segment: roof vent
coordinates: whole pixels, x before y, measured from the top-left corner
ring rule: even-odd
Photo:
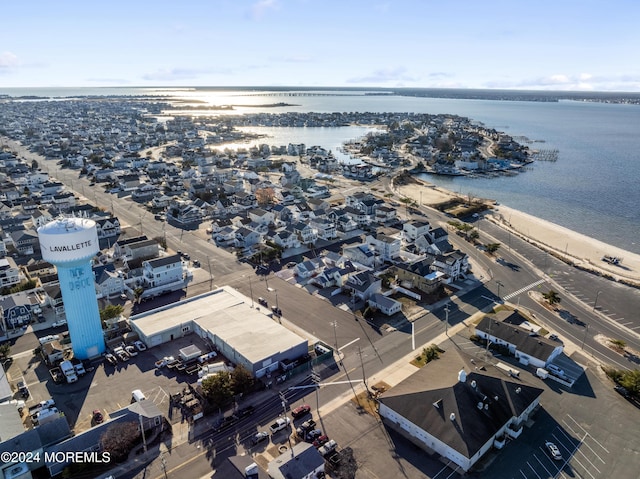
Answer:
[[[488,404],[484,404],[484,409],[487,410],[488,410]]]
[[[440,407],[442,404],[443,400],[441,399],[440,399],[433,403],[433,405],[435,408],[440,408]]]
[[[470,384],[471,384],[471,387],[475,389],[477,385],[476,381],[474,380],[472,380]]]
[[[521,388],[519,387],[514,391],[518,394],[521,392]]]
[[[499,398],[497,394],[495,397],[494,395],[494,400],[497,401],[499,400]]]
[[[482,402],[478,402],[477,406],[479,410],[482,410],[483,406],[483,403]]]
[[[450,415],[450,419],[451,421],[455,421],[456,418],[455,413],[451,413]]]
[[[466,373],[463,368],[462,370],[459,371],[458,376],[458,381],[463,383],[466,382]]]

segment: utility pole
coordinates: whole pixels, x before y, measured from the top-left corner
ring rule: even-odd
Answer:
[[[358,347],[358,354],[360,358],[361,366],[362,369],[363,383],[368,393],[369,391],[365,373],[363,359],[363,355],[360,347]]]
[[[281,391],[279,394],[282,403],[283,409],[283,417],[286,421],[287,415],[287,400],[285,395],[285,391]],[[294,458],[295,456],[293,450],[293,448],[291,442],[291,435],[289,432],[288,437],[288,439],[289,447],[291,451],[291,457]]]
[[[444,309],[445,311],[446,316],[445,323],[445,332],[448,337],[448,328],[449,322],[448,318],[450,309],[449,308],[449,303],[447,303]]]

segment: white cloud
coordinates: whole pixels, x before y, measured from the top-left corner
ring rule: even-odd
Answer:
[[[264,17],[269,11],[278,10],[280,7],[278,0],[259,0],[250,7],[250,14],[251,18],[258,20]]]
[[[411,76],[406,73],[406,68],[402,67],[397,67],[395,68],[379,69],[366,76],[356,77],[350,78],[345,81],[348,83],[364,83],[372,85],[394,82],[415,82],[417,79]]]
[[[6,51],[1,53],[0,54],[0,69],[8,69],[16,67],[19,65],[18,57],[14,54],[10,52]]]
[[[179,68],[171,68],[169,69],[162,69],[143,75],[143,80],[158,81],[187,80],[194,80],[199,78],[203,75],[212,73],[225,74],[231,73],[231,70],[225,69],[207,70],[201,69]]]

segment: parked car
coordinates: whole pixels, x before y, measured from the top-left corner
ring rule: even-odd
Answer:
[[[329,439],[327,435],[323,435],[314,440],[313,442],[313,446],[317,448],[321,447],[329,441]]]
[[[53,324],[52,322],[52,327],[58,327],[62,326],[67,325],[67,320],[65,319],[61,319],[57,321],[56,320]]]
[[[124,301],[128,300],[128,296],[124,293],[121,293],[120,295],[120,299]]]
[[[627,398],[630,396],[628,390],[624,387],[620,385],[616,385],[613,389],[624,397]]]
[[[30,393],[28,388],[24,382],[22,381],[21,381],[17,383],[17,387],[19,392],[23,398],[25,398],[29,397]]]
[[[49,335],[39,338],[39,340],[40,344],[44,344],[49,342],[54,341],[59,339],[59,336],[57,335]]]
[[[309,405],[304,404],[293,409],[291,414],[294,419],[296,419],[305,415],[309,413],[311,409]]]
[[[117,360],[115,356],[114,355],[110,353],[106,353],[105,356],[105,358],[110,364],[115,365],[117,364]]]
[[[192,263],[193,267],[197,267],[198,269],[201,265],[201,264],[199,260],[196,259],[192,261]]]
[[[126,353],[133,357],[134,355],[135,357],[138,353],[138,352],[135,347],[131,345],[127,345],[124,349],[125,349]]]
[[[251,441],[253,445],[256,445],[263,441],[268,440],[269,436],[268,432],[264,431],[259,431],[261,432],[257,432],[252,438]]]
[[[559,337],[555,334],[551,334],[549,337],[549,339],[555,341],[559,341]]]
[[[306,440],[312,442],[316,440],[323,435],[322,431],[319,429],[315,429],[310,431],[306,434]]]
[[[561,460],[563,459],[559,449],[558,448],[555,444],[549,441],[545,441],[545,445],[549,453],[554,460]]]
[[[145,344],[142,341],[138,340],[134,342],[134,346],[135,346],[137,350],[141,352],[146,350],[147,348]]]
[[[255,407],[250,405],[249,406],[239,409],[236,414],[238,418],[243,418],[249,416],[254,413],[255,409]]]

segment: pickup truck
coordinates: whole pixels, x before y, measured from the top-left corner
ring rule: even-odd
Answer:
[[[330,440],[318,449],[318,452],[324,457],[331,453],[332,452],[337,448],[337,444],[335,440]]]
[[[50,400],[41,401],[37,404],[29,408],[29,414],[33,417],[42,411],[51,408],[55,406],[55,401],[52,399],[48,399]]]
[[[272,424],[269,427],[271,434],[273,434],[286,428],[287,428],[290,423],[290,419],[287,417],[280,417]]]

